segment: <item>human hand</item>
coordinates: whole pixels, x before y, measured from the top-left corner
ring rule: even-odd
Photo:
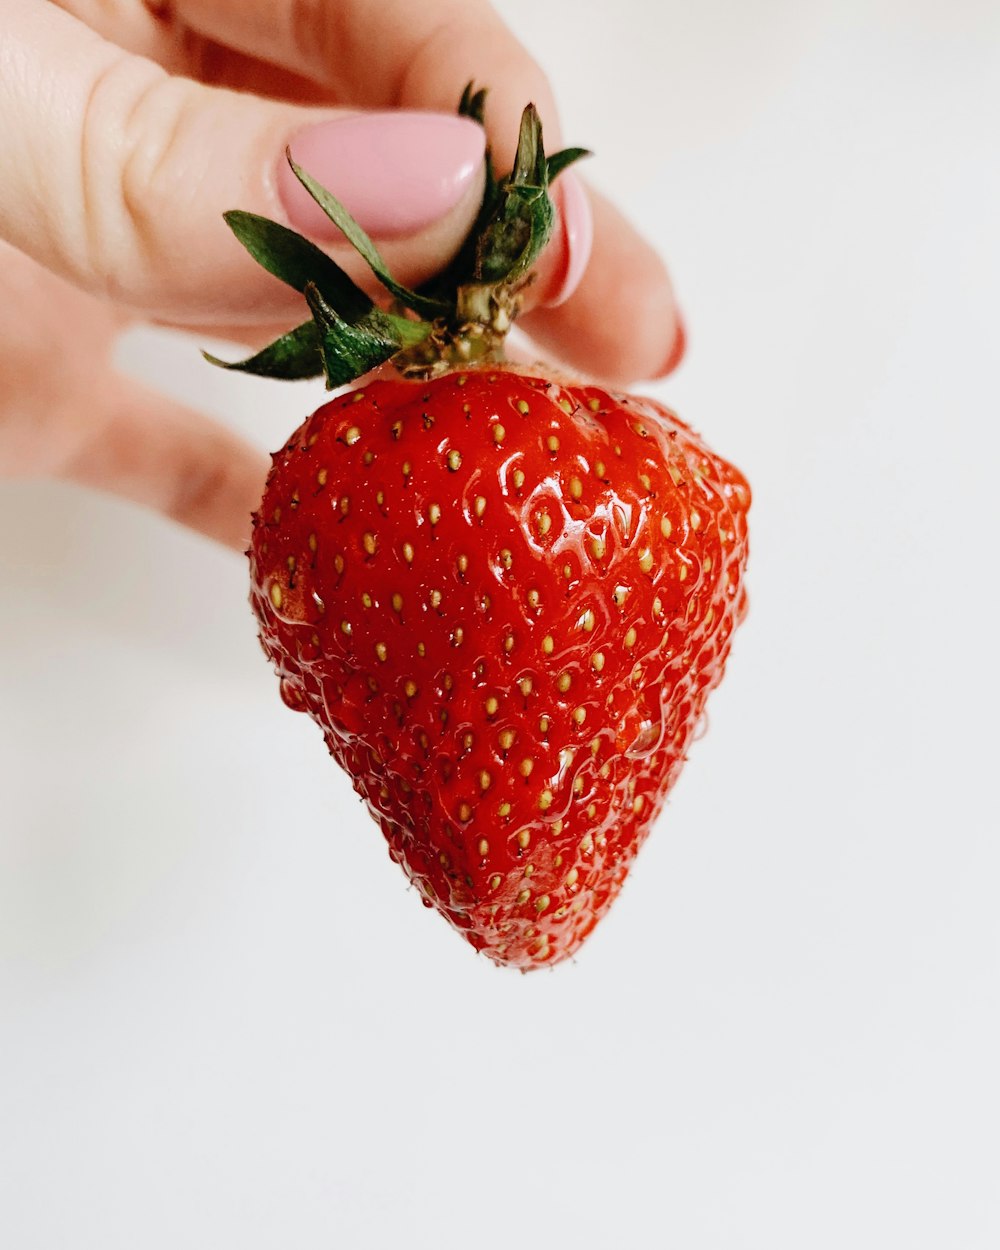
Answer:
[[[413,286],[444,266],[470,228],[481,196],[483,134],[475,124],[452,114],[466,80],[490,85],[487,124],[498,170],[510,168],[521,109],[530,98],[542,114],[549,151],[560,146],[559,122],[544,74],[485,2],[383,0],[377,10],[359,0],[7,0],[0,48],[0,475],[64,477],[131,498],[242,549],[265,475],[266,457],[213,421],[122,376],[110,364],[115,338],[139,318],[257,347],[290,326],[302,312],[295,294],[262,272],[232,243],[221,214],[234,206],[276,218],[313,235],[363,284],[367,281],[348,245],[317,215],[283,163],[284,147],[336,194],[374,237],[398,279]],[[550,355],[611,382],[667,373],[682,352],[683,334],[662,262],[608,202],[566,172],[554,186],[561,223],[543,259],[522,326]]]

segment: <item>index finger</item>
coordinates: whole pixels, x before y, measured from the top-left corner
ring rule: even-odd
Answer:
[[[534,102],[545,124],[547,143],[554,151],[559,139],[559,125],[553,95],[543,71],[486,0],[421,0],[379,0],[377,7],[367,0],[172,0],[168,5],[146,0],[148,8],[221,44],[305,76],[327,86],[338,103],[371,108],[415,108],[452,111],[467,81],[490,87],[488,124],[499,168],[508,168],[513,158],[520,114],[526,102]]]

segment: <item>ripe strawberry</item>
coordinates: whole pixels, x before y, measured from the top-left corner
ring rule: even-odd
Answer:
[[[427,324],[405,319],[401,305],[427,315],[445,285],[420,295],[392,286],[399,303],[391,316],[363,303],[322,263],[327,289],[301,284],[316,318],[241,367],[299,377],[321,357],[333,383],[393,353],[410,377],[376,380],[319,408],[274,458],[251,543],[252,602],[287,705],[314,717],[422,898],[495,962],[527,969],[572,955],[611,904],[679,772],[711,688],[720,681],[733,629],[743,613],[748,489],[743,477],[658,403],[499,361],[498,342],[516,304],[518,282],[545,241],[546,183],[564,157],[544,161],[537,118],[527,110],[515,172],[503,185],[491,181],[471,254],[474,281],[457,281],[452,305]],[[326,193],[297,171],[338,223],[352,229],[364,255],[375,250]],[[274,226],[264,244],[255,218],[251,248],[289,281],[287,264],[273,260]],[[527,224],[511,264],[510,223]],[[243,215],[229,215],[244,243],[249,233]],[[482,98],[466,96],[465,111],[481,114]]]

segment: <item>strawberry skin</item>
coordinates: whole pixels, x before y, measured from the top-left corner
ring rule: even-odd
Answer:
[[[744,478],[660,404],[501,364],[420,380],[384,379],[332,400],[310,417],[276,456],[257,515],[250,552],[253,605],[287,705],[310,714],[382,830],[391,852],[425,900],[495,963],[529,969],[571,956],[610,906],[682,766],[708,694],[722,676],[734,627],[745,612],[746,515],[751,496]]]

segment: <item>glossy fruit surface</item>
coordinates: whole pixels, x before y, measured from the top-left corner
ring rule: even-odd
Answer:
[[[492,960],[526,969],[571,956],[611,904],[681,767],[711,688],[718,683],[745,602],[746,514],[751,495],[743,477],[660,404],[495,363],[420,381],[380,380],[319,408],[275,457],[251,544],[252,596],[265,650],[276,666],[285,703],[312,716],[384,833],[391,852],[425,899]]]

